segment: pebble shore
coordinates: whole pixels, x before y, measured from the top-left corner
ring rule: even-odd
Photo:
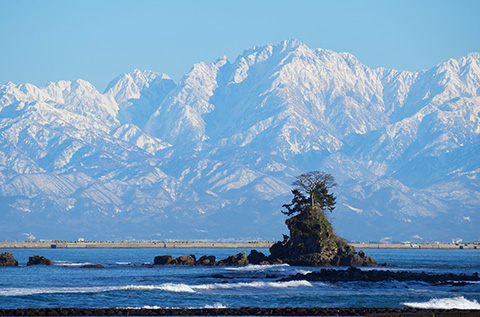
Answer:
[[[408,316],[413,317],[480,317],[480,311],[456,310],[434,310],[407,308],[305,308],[297,307],[275,308],[259,308],[246,307],[242,308],[201,308],[197,309],[187,308],[163,309],[133,309],[115,308],[93,309],[69,308],[50,308],[28,309],[0,309],[0,316],[359,316],[392,317]]]

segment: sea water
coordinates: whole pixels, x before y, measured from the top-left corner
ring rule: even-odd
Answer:
[[[86,308],[186,308],[225,307],[231,308],[246,307],[399,307],[480,309],[480,283],[432,285],[424,282],[413,281],[409,282],[386,281],[380,282],[335,282],[281,281],[283,277],[322,269],[284,265],[252,265],[240,267],[164,266],[153,266],[154,256],[170,254],[176,256],[194,254],[198,258],[203,255],[215,255],[218,260],[240,252],[247,253],[251,250],[233,249],[14,249],[0,252],[10,251],[19,262],[19,267],[0,267],[0,308],[43,308],[47,307]],[[406,250],[366,249],[365,253],[375,258],[379,263],[388,262],[393,267],[361,268],[365,270],[371,269],[424,272],[435,274],[450,273],[471,275],[480,271],[480,250],[435,250],[413,249]],[[29,257],[35,254],[45,256],[53,261],[54,266],[26,266]],[[85,264],[101,264],[106,267],[101,269],[82,268]],[[260,250],[267,254],[268,250]]]

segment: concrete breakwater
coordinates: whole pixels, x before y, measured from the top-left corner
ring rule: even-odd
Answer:
[[[480,249],[480,245],[479,241],[474,243],[395,243],[397,244],[389,243],[382,244],[372,243],[349,243],[354,247],[359,250],[364,249]]]
[[[126,249],[133,248],[159,248],[173,249],[177,248],[181,249],[188,248],[224,248],[241,249],[245,248],[249,249],[262,248],[269,248],[273,243],[264,241],[242,242],[231,243],[229,242],[193,242],[189,241],[159,242],[117,242],[95,241],[28,241],[26,242],[0,242],[0,249],[62,249],[69,248],[73,249],[92,248],[122,248]]]
[[[270,248],[274,242],[264,241],[240,242],[208,242],[188,241],[148,242],[119,242],[97,241],[28,241],[24,242],[0,242],[0,249],[45,249],[56,248],[60,249],[67,248],[126,248],[164,248],[168,249],[183,248],[220,248],[243,249]],[[365,249],[476,249],[480,250],[480,243],[424,243],[418,244],[414,243],[388,244],[364,243],[349,243],[358,250]]]

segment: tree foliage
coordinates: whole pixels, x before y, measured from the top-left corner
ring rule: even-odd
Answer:
[[[281,212],[288,216],[298,213],[301,213],[305,208],[308,204],[309,201],[299,190],[295,189],[291,191],[294,196],[291,203],[289,204],[285,204],[281,207],[283,207],[287,209],[287,211],[283,211]]]
[[[292,191],[293,197],[291,204],[285,204],[282,206],[288,210],[281,212],[289,216],[297,213],[301,213],[306,210],[307,207],[319,206],[322,211],[327,211],[331,212],[335,209],[336,200],[335,196],[328,191],[333,187],[337,185],[336,184],[332,175],[324,172],[317,171],[313,171],[297,176],[292,185],[298,187]]]

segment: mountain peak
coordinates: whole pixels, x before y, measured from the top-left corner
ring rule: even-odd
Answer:
[[[285,49],[295,49],[306,45],[296,39],[288,39],[290,40],[285,40],[279,43],[278,45],[283,47]]]
[[[440,64],[428,71],[412,72],[367,68],[353,54],[311,48],[294,39],[247,49],[231,63],[224,57],[210,63],[196,63],[177,85],[165,74],[136,69],[114,78],[103,95],[85,80],[61,81],[38,88],[29,84],[0,86],[0,213],[5,224],[0,232],[0,239],[18,239],[16,233],[28,223],[35,235],[56,239],[76,238],[81,235],[101,239],[128,232],[134,238],[153,239],[156,232],[178,232],[164,238],[200,239],[241,238],[261,234],[261,239],[277,239],[285,220],[276,210],[288,200],[295,175],[312,169],[333,173],[339,184],[336,194],[341,202],[335,212],[336,230],[348,239],[377,240],[393,234],[396,240],[410,240],[419,234],[433,241],[460,237],[470,241],[478,240],[480,160],[471,159],[478,157],[480,134],[479,102],[480,80],[479,54],[475,53]],[[48,228],[65,228],[63,235],[52,237]]]
[[[167,76],[151,71],[141,71],[135,68],[132,72],[128,73],[124,73],[120,75],[109,83],[104,93],[112,95],[119,104],[128,100],[132,98],[139,98],[142,91],[149,87],[152,82],[158,78],[171,79]]]

